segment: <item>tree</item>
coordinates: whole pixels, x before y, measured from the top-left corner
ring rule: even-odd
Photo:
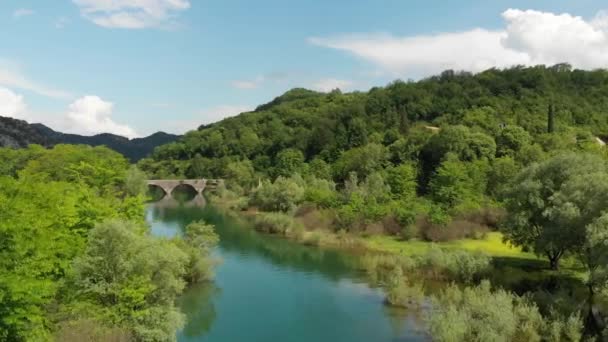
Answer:
[[[508,188],[517,175],[521,168],[512,157],[502,157],[494,160],[492,163],[488,173],[488,180],[487,193],[496,198],[500,198]]]
[[[189,224],[186,228],[183,240],[187,247],[181,250],[185,250],[188,256],[184,277],[189,284],[195,284],[212,278],[212,271],[213,263],[210,256],[211,249],[217,245],[219,241],[219,237],[215,231],[213,225],[207,224],[203,221],[197,221]]]
[[[525,146],[531,143],[531,137],[529,133],[523,128],[519,126],[509,125],[500,130],[500,131],[496,138],[497,150],[497,156],[510,156],[512,157],[516,154]]]
[[[565,154],[559,155],[539,164],[534,164],[521,172],[515,179],[511,188],[506,193],[506,208],[508,212],[507,220],[502,228],[507,240],[515,244],[534,250],[537,254],[547,256],[552,269],[558,269],[560,259],[565,253],[575,251],[584,243],[584,225],[572,223],[571,219],[566,219],[565,214],[577,215],[572,212],[575,208],[563,199],[568,188],[579,177],[587,177],[594,174],[605,172],[606,162],[597,156],[584,154]],[[580,203],[578,208],[584,208],[590,203]]]
[[[254,175],[254,170],[252,162],[247,159],[246,160],[231,162],[227,164],[225,177],[232,183],[238,184],[242,187],[248,188],[255,182]]]
[[[483,162],[467,163],[460,161],[455,158],[447,158],[437,170],[430,183],[430,193],[433,200],[449,208],[453,208],[466,203],[478,203],[486,188],[487,176],[487,164]]]
[[[315,158],[310,162],[309,167],[310,172],[314,177],[322,179],[331,180],[332,178],[330,165],[327,162],[320,158]]]
[[[296,173],[300,172],[303,166],[304,162],[304,157],[303,153],[299,150],[295,149],[285,149],[278,153],[275,159],[275,174],[278,178],[278,176],[289,177]]]
[[[608,289],[608,217],[606,211],[606,203],[608,203],[608,174],[604,169],[595,173],[574,175],[571,179],[564,184],[558,193],[554,195],[555,208],[551,209],[548,213],[555,221],[559,221],[560,225],[570,227],[579,231],[582,239],[581,245],[572,250],[586,268],[586,282],[588,293],[587,328],[595,333],[599,332],[600,325],[595,318],[593,310],[595,294]]]
[[[552,133],[555,132],[555,108],[554,104],[550,104],[548,108],[547,130],[548,133]]]
[[[387,170],[387,183],[390,187],[391,193],[395,199],[405,201],[410,200],[414,200],[416,196],[417,182],[417,172],[415,167],[410,164],[403,164]]]
[[[186,254],[170,241],[154,238],[144,233],[144,227],[128,222],[111,221],[97,225],[90,233],[85,253],[74,261],[74,280],[79,300],[88,305],[75,307],[85,310],[84,314],[97,316],[108,323],[126,328],[139,340],[162,341],[175,341],[175,332],[184,322],[183,316],[175,306],[175,301],[186,285],[183,279],[188,258]]]
[[[351,172],[356,172],[359,178],[363,179],[372,173],[381,169],[384,167],[388,156],[385,147],[379,144],[371,143],[362,147],[352,149],[342,153],[337,161],[333,164],[334,174],[338,180],[345,180]]]
[[[260,209],[268,211],[281,211],[286,212],[295,209],[296,205],[300,204],[304,197],[305,188],[301,184],[292,178],[279,177],[272,183],[267,180],[262,182],[253,192],[251,198],[251,204],[259,207]]]
[[[147,190],[147,182],[146,182],[148,178],[145,172],[141,171],[136,165],[132,165],[127,172],[125,180],[125,187],[128,194],[132,196],[137,196],[145,194]]]

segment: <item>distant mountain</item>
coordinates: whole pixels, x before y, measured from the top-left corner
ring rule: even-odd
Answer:
[[[158,132],[143,138],[130,139],[117,135],[105,133],[92,136],[83,136],[58,132],[42,124],[29,124],[25,121],[17,120],[0,116],[0,147],[11,147],[16,148],[25,147],[30,144],[39,144],[45,146],[51,146],[57,144],[81,144],[93,146],[97,146],[104,145],[122,154],[133,162],[135,162],[149,155],[157,146],[169,143],[177,140],[180,136],[162,132]]]
[[[40,132],[25,121],[4,117],[0,116],[0,147],[23,148],[30,144],[37,144],[45,146],[52,144],[48,136]]]

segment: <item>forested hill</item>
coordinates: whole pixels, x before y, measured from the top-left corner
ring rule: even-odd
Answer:
[[[0,147],[9,147],[16,148],[25,147],[30,144],[39,144],[47,147],[59,144],[78,144],[94,146],[106,146],[122,154],[133,162],[135,162],[149,155],[158,146],[178,140],[179,136],[162,132],[158,132],[143,138],[128,139],[128,138],[112,134],[105,133],[92,136],[85,136],[58,132],[42,124],[28,124],[27,122],[10,118],[0,116]]]
[[[26,122],[24,121],[0,116],[0,147],[21,148],[26,147],[30,144],[37,144],[47,146],[50,144],[50,139],[36,130]]]
[[[417,82],[396,81],[384,87],[373,88],[368,92],[343,93],[336,91],[326,94],[303,89],[294,89],[255,110],[190,132],[177,142],[159,147],[151,159],[144,160],[141,165],[150,172],[160,175],[171,175],[219,177],[229,175],[229,163],[244,162],[254,167],[256,173],[273,177],[298,166],[301,156],[306,163],[330,164],[333,179],[340,181],[348,172],[356,171],[362,176],[376,168],[374,155],[386,153],[393,164],[409,161],[420,162],[423,168],[432,168],[449,152],[460,154],[461,159],[469,161],[486,154],[496,157],[511,155],[523,161],[537,153],[593,141],[598,137],[608,137],[608,70],[587,71],[573,70],[567,63],[554,66],[518,67],[503,70],[492,69],[476,74],[449,71]],[[429,139],[434,133],[445,129],[444,139]],[[523,148],[527,150],[526,156],[518,152]],[[553,121],[548,124],[549,110]],[[549,129],[556,134],[547,135]]]
[[[122,154],[132,161],[137,161],[151,154],[154,149],[159,146],[177,140],[179,136],[162,132],[158,132],[146,137],[130,139],[122,136],[106,133],[99,134],[92,136],[86,136],[57,132],[41,124],[31,124],[37,131],[48,137],[55,143],[74,144],[80,144],[94,146],[106,146]]]

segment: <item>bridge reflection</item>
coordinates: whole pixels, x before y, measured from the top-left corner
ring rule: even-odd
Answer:
[[[206,206],[207,202],[205,198],[202,194],[199,193],[190,200],[186,201],[180,201],[170,196],[165,196],[161,199],[155,202],[152,202],[151,205],[157,208],[162,209],[166,208],[167,209],[173,209],[182,207],[189,208],[201,207],[201,208]]]

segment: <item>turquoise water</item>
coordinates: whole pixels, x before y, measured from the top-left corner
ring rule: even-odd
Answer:
[[[387,308],[383,303],[383,295],[380,290],[371,288],[365,283],[361,273],[354,268],[355,256],[296,244],[276,237],[260,234],[220,214],[211,207],[197,208],[151,206],[148,211],[148,220],[151,224],[153,233],[160,236],[173,236],[182,232],[183,227],[195,220],[203,219],[215,225],[221,240],[213,255],[219,260],[214,283],[190,288],[180,300],[181,308],[187,316],[187,325],[178,335],[178,340],[183,342],[206,341],[348,341],[356,342],[385,341],[423,341],[428,339],[420,329],[419,314]]]

